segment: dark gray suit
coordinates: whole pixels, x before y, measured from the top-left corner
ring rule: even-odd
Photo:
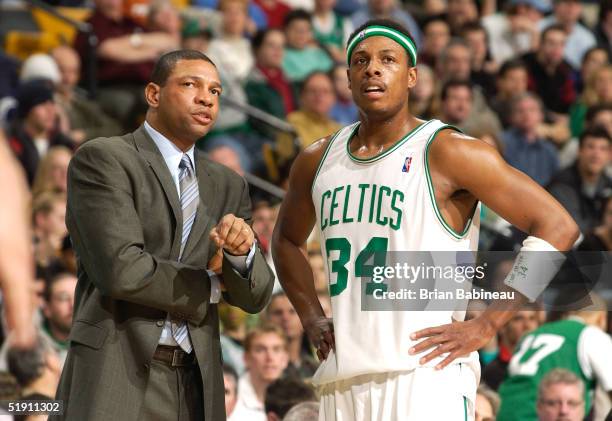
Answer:
[[[246,181],[230,170],[210,161],[196,152],[196,173],[198,180],[200,201],[196,218],[180,262],[178,258],[181,243],[182,217],[177,191],[164,159],[142,127],[133,133],[120,137],[95,139],[86,143],[78,150],[69,167],[67,225],[78,257],[79,279],[76,291],[74,319],[70,337],[70,347],[58,390],[58,399],[64,400],[66,419],[82,421],[140,420],[151,360],[157,345],[167,313],[173,317],[186,320],[202,376],[205,419],[209,421],[225,420],[223,383],[217,306],[209,303],[210,281],[206,272],[207,263],[216,251],[208,233],[225,214],[232,213],[250,222],[251,206]],[[223,274],[226,291],[223,296],[230,303],[252,313],[260,311],[269,300],[274,278],[259,249],[255,255],[249,279],[245,279],[224,259]]]

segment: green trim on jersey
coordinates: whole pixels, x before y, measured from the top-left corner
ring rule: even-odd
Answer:
[[[331,148],[333,142],[343,129],[340,129],[333,135],[328,144],[325,150],[321,160],[318,165],[312,182],[311,189],[311,195],[312,195],[317,177],[323,165],[323,163],[327,156]]]
[[[424,164],[426,175],[428,189],[433,207],[437,218],[443,227],[450,235],[456,239],[463,239],[467,234],[472,223],[473,217],[469,218],[464,229],[461,233],[456,232],[444,219],[437,205],[435,198],[435,193],[432,180],[431,179],[430,170],[428,162],[429,150],[431,144],[437,135],[441,130],[450,129],[463,133],[459,128],[451,125],[444,125],[437,129],[429,138],[425,147],[424,160]]]
[[[369,158],[359,158],[353,155],[350,150],[350,144],[353,137],[360,124],[361,123],[357,123],[347,140],[346,145],[347,152],[350,159],[355,162],[363,164],[375,162],[385,157],[390,154],[397,149],[403,144],[420,131],[426,126],[434,120],[429,120],[419,125],[414,128],[407,134],[399,140],[389,149]]]
[[[463,397],[464,407],[464,417],[465,421],[468,421],[468,408],[467,399],[464,395]]]

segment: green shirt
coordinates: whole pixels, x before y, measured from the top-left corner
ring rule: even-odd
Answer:
[[[283,70],[287,78],[293,82],[302,82],[311,72],[320,71],[326,72],[330,71],[333,66],[333,61],[325,51],[318,47],[308,47],[302,50],[286,48],[282,65]]]

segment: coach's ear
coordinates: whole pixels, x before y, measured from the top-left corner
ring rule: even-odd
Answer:
[[[145,88],[145,97],[149,107],[153,108],[157,108],[159,104],[160,86],[150,81]]]

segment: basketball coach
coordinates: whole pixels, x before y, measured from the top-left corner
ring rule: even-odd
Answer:
[[[100,138],[87,142],[77,151],[69,166],[67,224],[78,259],[78,281],[69,350],[57,394],[64,403],[64,414],[57,418],[77,421],[192,420],[225,420],[224,397],[217,303],[221,288],[226,301],[251,313],[259,312],[269,300],[274,278],[258,248],[250,225],[251,207],[246,181],[230,170],[210,161],[193,149],[196,140],[208,133],[216,119],[222,87],[216,67],[204,54],[189,49],[166,54],[159,59],[144,93],[149,106],[144,125],[134,132],[121,137]],[[222,278],[222,283],[207,269],[214,266]]]

